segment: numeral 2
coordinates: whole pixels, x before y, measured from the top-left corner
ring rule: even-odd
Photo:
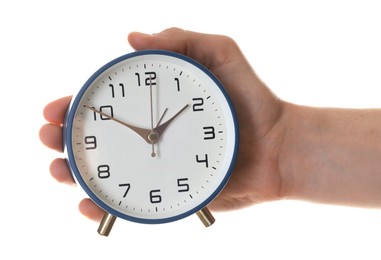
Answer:
[[[193,99],[194,103],[192,106],[194,112],[201,111],[205,110],[204,109],[203,106],[204,102],[203,98],[193,98],[192,101]]]

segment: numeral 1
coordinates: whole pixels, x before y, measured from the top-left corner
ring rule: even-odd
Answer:
[[[179,93],[180,89],[180,83],[178,78],[174,78],[174,81],[176,81],[177,90]]]

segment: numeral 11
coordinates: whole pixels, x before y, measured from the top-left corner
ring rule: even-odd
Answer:
[[[120,88],[120,92],[119,92],[121,95],[121,97],[125,97],[125,92],[124,85],[123,83],[119,83]],[[115,98],[115,89],[113,84],[109,84],[110,89],[111,87],[111,92],[112,98]]]

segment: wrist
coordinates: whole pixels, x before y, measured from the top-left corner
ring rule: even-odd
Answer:
[[[329,117],[326,110],[322,109],[286,103],[284,114],[284,139],[279,154],[279,168],[281,179],[280,197],[284,199],[293,199],[313,201],[318,201],[319,197],[320,189],[325,181],[324,174],[320,174],[321,169],[326,163],[326,151],[324,147],[334,138],[331,133],[327,135],[329,125],[332,125],[332,121]]]
[[[282,118],[280,121],[282,125],[281,129],[282,129],[283,140],[282,144],[279,149],[278,160],[278,166],[280,178],[279,199],[285,199],[294,197],[295,189],[295,165],[294,160],[295,152],[294,154],[295,134],[295,122],[299,119],[297,119],[300,107],[296,105],[289,103],[285,102],[283,109]]]
[[[287,104],[284,108],[283,117],[284,139],[279,151],[279,169],[281,181],[280,198],[285,198],[340,205],[380,207],[381,203],[381,175],[378,171],[381,167],[381,146],[380,142],[381,122],[381,111],[368,109],[351,109],[317,108]]]

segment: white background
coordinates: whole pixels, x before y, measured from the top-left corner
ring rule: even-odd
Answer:
[[[80,188],[70,187],[56,183],[49,173],[50,160],[63,155],[47,149],[40,142],[38,136],[39,128],[44,122],[42,111],[45,104],[61,96],[74,94],[94,71],[113,58],[132,51],[126,40],[128,33],[135,30],[154,34],[168,27],[177,26],[188,30],[229,35],[236,40],[259,75],[278,96],[290,102],[314,106],[353,107],[380,107],[381,67],[381,5],[376,1],[249,1],[245,0],[223,1],[171,1],[167,0],[103,1],[2,1],[0,5],[0,55],[1,161],[0,170],[1,229],[0,259],[174,259],[299,259],[380,259],[381,211],[312,204],[304,202],[286,201],[261,204],[244,210],[214,214],[218,222],[206,230],[195,216],[165,225],[144,225],[118,220],[109,238],[97,236],[96,230],[98,225],[79,214],[77,204],[84,195]]]

